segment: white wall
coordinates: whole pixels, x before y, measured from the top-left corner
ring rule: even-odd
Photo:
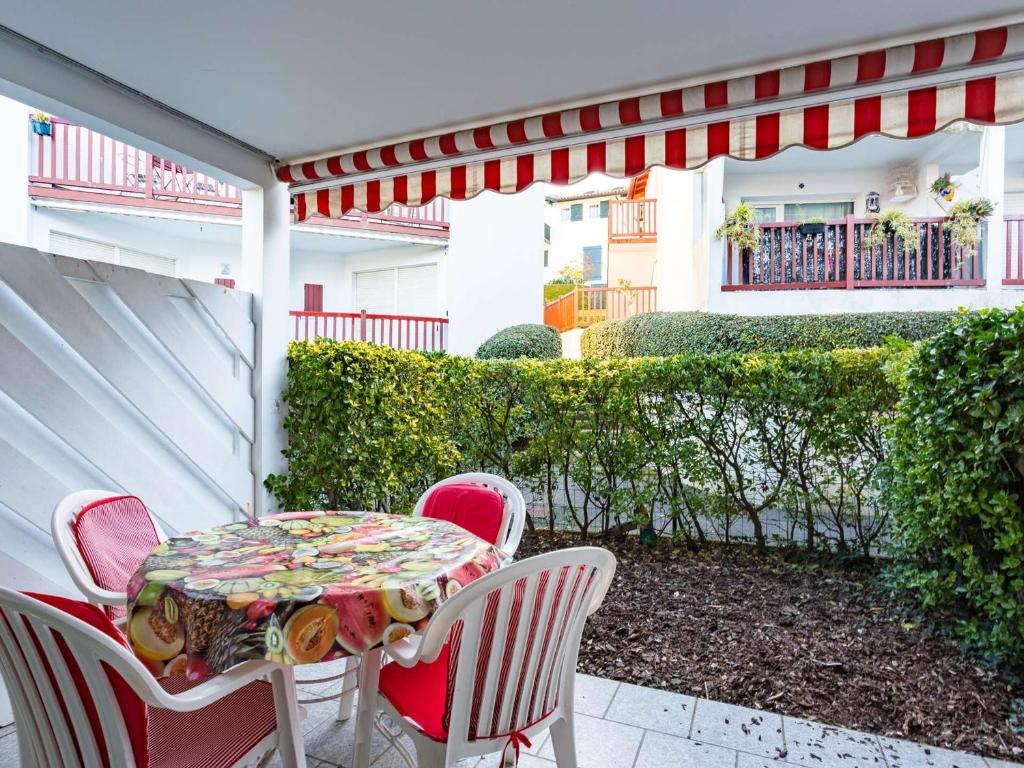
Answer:
[[[29,200],[26,191],[29,168],[29,109],[24,105],[0,95],[0,147],[4,155],[0,168],[0,234],[0,241],[20,245],[29,245]]]
[[[581,262],[584,247],[597,245],[602,247],[602,282],[606,280],[608,261],[608,218],[590,218],[590,206],[612,199],[611,195],[585,199],[560,201],[545,205],[544,220],[550,227],[551,241],[544,247],[548,252],[548,264],[543,273],[545,282],[557,278],[562,268],[571,263]],[[568,186],[542,185],[548,197],[567,197],[571,195],[624,188],[624,181],[601,174],[593,174],[581,181]],[[570,207],[574,202],[583,205],[583,217],[581,221],[563,221],[561,217],[563,209]]]
[[[657,199],[658,211],[658,239],[655,246],[655,284],[658,288],[657,305],[660,311],[694,310],[703,307],[703,297],[707,289],[707,261],[702,257],[703,251],[701,242],[700,197],[703,179],[702,172],[683,171],[657,168],[652,171],[647,188],[647,197]]]
[[[513,196],[486,192],[469,201],[453,201],[450,208],[451,236],[449,244],[447,289],[450,324],[449,352],[472,355],[480,343],[500,329],[517,324],[542,322],[543,240],[541,231],[545,203],[543,185],[535,185]]]

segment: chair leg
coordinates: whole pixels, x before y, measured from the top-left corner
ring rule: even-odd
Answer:
[[[345,657],[342,689],[347,691],[340,696],[338,712],[336,719],[339,721],[345,721],[351,718],[354,710],[355,695],[357,688],[356,675],[352,674],[360,661],[358,657],[353,656]]]
[[[425,738],[419,738],[414,740],[416,756],[417,768],[449,768],[447,762],[447,745],[435,742]]]
[[[573,717],[569,714],[551,725],[550,731],[556,762],[558,768],[577,768],[577,759],[575,733]]]
[[[278,666],[271,673],[278,733],[278,750],[284,768],[306,768],[303,738],[301,728],[302,719],[298,704],[293,668],[285,666]]]

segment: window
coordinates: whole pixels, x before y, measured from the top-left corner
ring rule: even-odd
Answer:
[[[565,207],[560,210],[560,221],[569,221],[571,213],[569,207]]]
[[[434,316],[438,315],[437,300],[437,264],[429,264],[374,270],[354,273],[354,311],[365,310],[372,314],[397,314],[423,316]]]
[[[55,254],[81,259],[100,261],[140,269],[157,274],[172,276],[176,275],[176,259],[147,252],[55,231],[50,232],[50,250]]]
[[[853,213],[853,202],[825,202],[823,203],[807,203],[785,204],[783,216],[785,221],[801,221],[814,217],[822,217],[828,220],[842,218]]]
[[[760,223],[769,223],[777,221],[777,206],[768,206],[766,207],[755,207],[755,220]]]
[[[546,223],[544,225],[544,239],[545,243],[550,243],[551,235],[550,224]]]
[[[607,219],[609,214],[609,201],[605,200],[600,202],[600,218]]]
[[[600,218],[600,204],[594,204],[589,206],[588,207],[588,219],[596,219]]]
[[[549,252],[548,250],[544,250],[543,257],[543,264],[544,268],[549,266]]]
[[[598,245],[588,246],[583,248],[583,277],[585,282],[599,282],[603,279],[602,270],[602,246]]]
[[[582,204],[573,204],[570,208],[571,213],[570,218],[571,221],[581,221],[583,217],[583,208]]]

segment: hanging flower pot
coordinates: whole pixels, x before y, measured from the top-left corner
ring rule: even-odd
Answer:
[[[31,118],[31,126],[34,133],[41,136],[52,136],[52,129],[51,118],[43,112],[36,112]]]
[[[824,218],[818,217],[814,217],[801,222],[798,228],[800,234],[804,236],[815,236],[824,234],[826,229],[826,222]]]

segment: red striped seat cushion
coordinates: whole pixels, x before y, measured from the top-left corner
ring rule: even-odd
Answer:
[[[151,517],[142,501],[135,496],[119,496],[93,502],[82,510],[71,525],[80,554],[94,580],[101,588],[116,592],[126,592],[128,581],[149,554],[160,542]],[[112,619],[122,618],[126,613],[126,608],[119,606],[107,606],[106,612]]]
[[[451,483],[435,489],[426,500],[423,511],[423,517],[444,520],[456,524],[485,541],[498,545],[503,534],[502,523],[504,512],[504,500],[500,493],[492,489],[468,483]]]
[[[176,712],[154,707],[150,709],[149,741],[150,749],[149,768],[226,768],[236,763],[277,727],[272,686],[268,682],[256,681],[202,709],[190,712]],[[168,693],[180,693],[201,683],[186,680],[183,676],[173,676],[161,683]]]

